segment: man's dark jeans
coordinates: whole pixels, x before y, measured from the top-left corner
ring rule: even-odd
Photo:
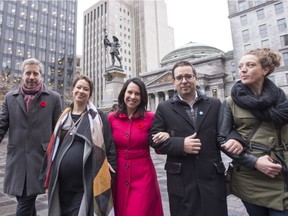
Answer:
[[[256,205],[246,202],[242,200],[243,203],[246,208],[247,211],[250,216],[288,216],[288,210],[280,211],[273,209],[261,206]]]
[[[35,203],[37,195],[30,196],[26,196],[26,188],[25,186],[22,196],[16,196],[17,201],[18,201],[16,213],[16,216],[34,216],[38,215],[36,213]]]

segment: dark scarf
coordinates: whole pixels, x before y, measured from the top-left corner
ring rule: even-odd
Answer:
[[[250,88],[245,85],[240,81],[236,82],[231,91],[231,96],[236,105],[240,107],[248,110],[258,119],[263,121],[272,122],[276,125],[281,126],[288,123],[288,101],[285,94],[283,90],[277,87],[273,82],[267,78],[264,80],[263,89],[261,95],[256,95],[252,92]]]
[[[26,88],[24,84],[20,87],[21,92],[24,97],[24,101],[26,105],[26,109],[28,113],[29,113],[31,105],[33,100],[39,96],[43,89],[43,84],[44,83],[40,82],[39,83],[37,86],[32,89],[30,89]]]

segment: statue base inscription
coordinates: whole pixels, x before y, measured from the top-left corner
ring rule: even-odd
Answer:
[[[122,68],[118,66],[112,65],[106,69],[104,76],[106,81],[106,86],[105,93],[103,96],[103,109],[110,109],[113,105],[113,104],[117,103],[118,97],[119,94],[122,88],[124,83],[124,79],[126,78],[126,74]]]

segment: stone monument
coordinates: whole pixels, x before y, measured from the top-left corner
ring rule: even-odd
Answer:
[[[124,79],[126,78],[126,73],[124,73],[124,71],[122,67],[121,58],[119,48],[120,46],[118,38],[115,36],[111,37],[113,38],[113,42],[109,42],[108,36],[106,32],[106,29],[104,29],[105,36],[104,41],[104,45],[106,49],[109,45],[111,48],[110,47],[110,52],[112,63],[112,65],[108,66],[105,71],[106,72],[102,75],[105,77],[106,83],[105,93],[103,96],[103,105],[105,109],[109,110],[111,109],[113,105],[117,103],[118,96],[122,87],[124,83]],[[119,65],[115,65],[115,57],[118,61]]]

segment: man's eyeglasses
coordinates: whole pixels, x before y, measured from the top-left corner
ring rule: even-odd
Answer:
[[[187,74],[183,75],[180,75],[173,78],[177,81],[182,81],[184,77],[187,81],[194,79],[195,77],[195,75],[193,74]]]

